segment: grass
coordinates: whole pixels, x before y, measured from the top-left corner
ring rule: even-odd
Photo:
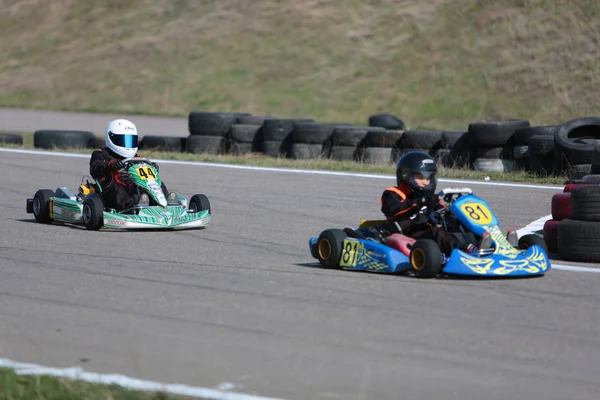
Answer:
[[[378,174],[395,175],[394,165],[360,163],[349,161],[336,161],[328,159],[295,160],[284,158],[274,158],[258,154],[252,154],[241,156],[185,153],[175,152],[147,151],[141,150],[142,156],[155,159],[207,162],[282,168],[289,168],[313,170],[326,170]],[[439,166],[439,178],[479,180],[483,180],[488,176],[491,181],[514,182],[562,185],[567,180],[567,176],[535,176],[526,171],[504,172],[486,172],[467,169],[452,169]],[[34,149],[33,142],[33,133],[20,133],[23,137],[23,146],[7,145],[0,143],[0,147]],[[65,151],[91,154],[91,149],[55,149],[54,151]]]
[[[185,397],[168,395],[164,393],[151,393],[126,389],[120,386],[91,383],[48,376],[30,375],[18,375],[11,369],[0,368],[0,400],[170,400],[181,400]]]
[[[393,112],[414,128],[461,129],[475,119],[504,117],[527,118],[534,124],[557,124],[576,117],[596,114],[600,96],[600,3],[594,0],[400,0],[265,0],[257,1],[227,0],[214,1],[170,0],[25,1],[6,0],[0,18],[0,46],[4,51],[0,63],[0,106],[183,116],[193,110],[250,112],[256,115],[312,117],[321,122],[337,121],[364,124],[371,113]]]

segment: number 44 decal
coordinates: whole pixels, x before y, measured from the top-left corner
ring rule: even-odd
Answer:
[[[152,168],[148,167],[140,167],[136,169],[139,175],[142,180],[146,180],[150,178],[156,179],[156,175],[154,173]]]

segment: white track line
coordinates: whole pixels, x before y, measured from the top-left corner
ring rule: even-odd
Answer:
[[[135,390],[159,392],[164,392],[172,394],[219,400],[283,400],[281,399],[251,395],[241,393],[227,392],[214,389],[200,387],[196,387],[180,384],[167,384],[133,378],[117,374],[102,374],[87,372],[80,367],[65,368],[61,369],[32,364],[16,362],[5,358],[0,358],[0,368],[13,368],[18,375],[47,375],[102,384],[116,384],[123,387]]]
[[[187,161],[171,160],[153,159],[162,164],[168,164],[198,166],[234,169],[262,171],[267,172],[284,172],[301,174],[320,175],[355,177],[375,179],[393,179],[396,177],[392,175],[369,174],[348,172],[317,170],[307,170],[286,168],[264,167],[241,165]],[[440,178],[440,182],[468,184],[491,186],[514,187],[544,189],[562,191],[564,187],[512,183],[450,179]],[[89,154],[82,154],[59,152],[50,152],[46,151],[0,148],[0,152],[62,157],[79,158],[90,158]]]

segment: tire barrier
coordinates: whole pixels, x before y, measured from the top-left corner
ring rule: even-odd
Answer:
[[[376,164],[394,163],[404,154],[410,151],[425,151],[446,168],[466,168],[490,172],[527,171],[540,176],[568,176],[568,183],[600,182],[600,117],[585,117],[572,120],[560,125],[531,126],[528,120],[488,121],[476,121],[469,124],[467,130],[406,130],[406,123],[392,114],[375,114],[370,116],[368,127],[344,123],[321,123],[309,118],[281,118],[274,116],[255,116],[248,113],[192,111],[188,117],[189,136],[185,138],[172,138],[164,136],[141,136],[139,148],[197,153],[243,155],[249,153],[259,153],[272,157],[282,157],[296,159],[312,159],[327,158]],[[85,131],[41,130],[34,133],[34,146],[38,148],[95,148],[104,146],[104,138]],[[5,134],[0,137],[0,142],[18,144],[23,143],[15,135]],[[190,144],[185,142],[193,137],[204,137],[208,139],[192,139]]]
[[[18,134],[8,133],[0,133],[0,143],[6,144],[17,145],[23,145],[23,139],[22,135]]]

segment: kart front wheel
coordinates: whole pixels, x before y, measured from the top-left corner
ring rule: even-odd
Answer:
[[[329,229],[322,232],[319,236],[317,242],[317,253],[319,262],[323,268],[339,268],[339,262],[341,258],[343,246],[343,241],[346,239],[347,235],[343,230],[337,229]]]
[[[529,234],[521,237],[518,241],[518,250],[526,250],[534,245],[539,245],[547,254],[547,245],[545,241],[541,236],[534,234]]]
[[[189,204],[189,208],[191,212],[199,212],[207,210],[210,215],[212,215],[211,209],[210,202],[206,195],[202,194],[196,194],[191,197]]]
[[[36,221],[42,223],[51,223],[55,220],[49,216],[51,212],[49,202],[50,198],[55,196],[54,191],[47,189],[41,189],[36,192],[33,199],[32,206],[34,216]]]
[[[97,193],[92,193],[85,197],[83,204],[82,219],[85,226],[88,230],[99,230],[103,225],[104,204],[101,196]]]
[[[442,266],[442,253],[437,243],[430,239],[419,239],[412,245],[410,255],[410,261],[414,274],[419,278],[433,278],[441,272]]]

